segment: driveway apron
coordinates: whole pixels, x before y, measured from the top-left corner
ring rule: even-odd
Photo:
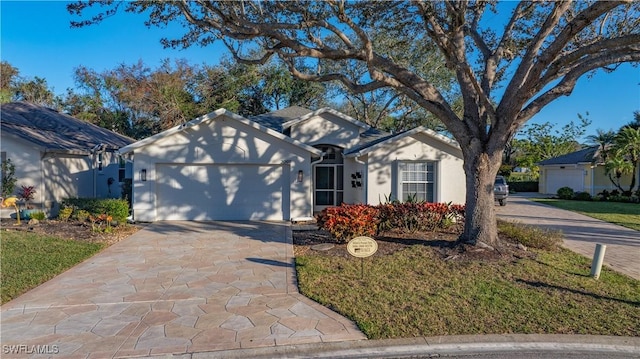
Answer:
[[[496,207],[498,217],[503,219],[562,231],[565,237],[564,246],[573,251],[589,258],[593,258],[595,248],[598,243],[606,245],[604,263],[609,267],[614,270],[640,280],[640,232],[569,211],[531,201],[526,198],[527,194],[509,197],[509,204],[504,207]]]
[[[152,224],[48,282],[2,306],[1,315],[1,335],[4,357],[26,357],[33,356],[79,358],[107,358],[163,354],[173,354],[293,344],[367,339],[352,322],[299,294],[296,283],[291,232],[288,223],[254,222],[163,222]]]

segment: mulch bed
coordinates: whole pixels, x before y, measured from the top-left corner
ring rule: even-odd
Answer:
[[[432,247],[438,251],[443,259],[460,261],[471,260],[501,260],[518,258],[533,257],[533,253],[519,248],[507,238],[501,238],[503,246],[497,251],[466,245],[458,244],[457,240],[462,230],[459,226],[454,228],[427,232],[405,233],[394,231],[389,231],[373,237],[378,245],[378,249],[374,256],[387,256],[411,246],[419,245]],[[294,256],[301,256],[313,251],[314,254],[330,256],[351,257],[346,248],[347,244],[337,240],[327,231],[319,229],[313,230],[297,230],[293,229]],[[310,247],[323,243],[333,244],[334,248],[327,250],[314,250]]]
[[[0,220],[0,226],[3,231],[24,231],[66,239],[80,241],[104,243],[110,245],[130,236],[143,227],[139,225],[126,224],[126,225],[112,226],[111,232],[93,230],[91,223],[87,222],[50,220],[36,221],[21,220],[21,224],[17,226],[17,220],[4,218]],[[105,229],[103,224],[102,229]]]

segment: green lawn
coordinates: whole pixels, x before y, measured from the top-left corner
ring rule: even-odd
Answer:
[[[531,200],[541,203],[572,211],[583,214],[587,216],[636,230],[640,232],[640,204],[613,202],[589,201],[580,201],[536,198]]]
[[[2,282],[0,289],[2,304],[43,283],[100,251],[105,245],[97,243],[88,243],[45,236],[32,233],[13,231],[1,231],[0,274]]]
[[[355,321],[362,331],[371,339],[448,335],[522,333],[541,333],[640,336],[640,282],[604,268],[599,281],[589,277],[590,263],[588,259],[564,249],[553,252],[536,250],[537,258],[494,261],[445,261],[434,247],[415,245],[388,256],[376,256],[364,259],[364,279],[361,279],[361,259],[325,255],[310,251],[296,259],[299,287],[303,294]]]

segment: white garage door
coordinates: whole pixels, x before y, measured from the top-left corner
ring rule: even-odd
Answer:
[[[549,169],[547,172],[547,194],[556,194],[558,189],[564,187],[571,187],[575,192],[584,191],[584,174],[583,170],[577,169]]]
[[[158,164],[157,169],[157,208],[156,215],[158,220],[284,220],[283,211],[288,208],[289,196],[289,187],[286,183],[282,165],[178,165]]]

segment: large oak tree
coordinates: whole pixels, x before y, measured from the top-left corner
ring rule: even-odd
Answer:
[[[496,3],[492,1],[397,1],[393,2],[297,1],[181,1],[168,2],[101,2],[102,9],[87,16],[86,10],[95,2],[80,2],[68,6],[70,12],[89,17],[73,24],[79,26],[97,23],[116,13],[120,7],[127,11],[146,15],[148,26],[165,26],[171,23],[181,23],[185,30],[184,37],[163,39],[164,45],[175,47],[224,43],[236,58],[247,62],[263,63],[275,56],[288,64],[289,71],[301,79],[312,81],[339,81],[355,94],[388,87],[408,97],[440,119],[462,147],[466,177],[466,222],[461,241],[472,244],[480,242],[498,246],[492,183],[501,163],[504,147],[523,124],[555,99],[571,94],[579,78],[601,68],[611,69],[622,63],[640,61],[640,2],[624,1],[575,1]],[[421,64],[394,57],[391,50],[375,42],[375,34],[381,31],[393,32],[409,51],[429,43],[441,53],[447,67],[455,73],[463,103],[462,116],[455,113],[444,91],[414,70]],[[322,66],[312,73],[300,71],[298,65],[310,66],[315,61],[357,62],[365,65],[368,71],[367,77],[351,78],[346,73],[326,71]]]

